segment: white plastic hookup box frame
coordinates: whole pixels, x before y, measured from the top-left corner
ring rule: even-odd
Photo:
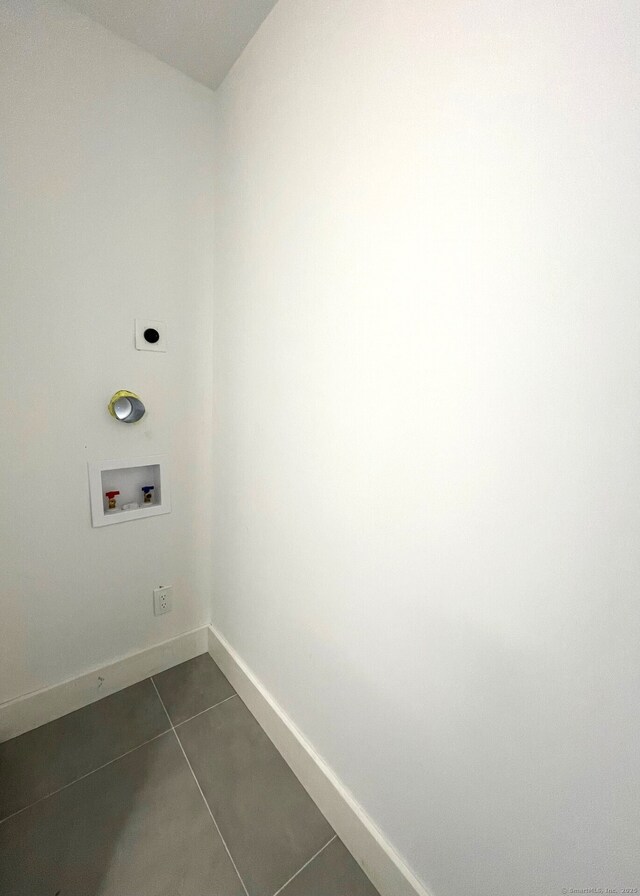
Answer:
[[[98,527],[170,513],[171,509],[168,464],[167,455],[153,455],[145,457],[122,458],[117,460],[88,463],[89,483],[92,527]],[[121,494],[117,497],[118,507],[115,511],[108,511],[105,492],[117,489]],[[144,506],[142,489],[142,485],[154,485],[152,503]],[[137,509],[121,510],[121,505],[134,502],[140,505]]]

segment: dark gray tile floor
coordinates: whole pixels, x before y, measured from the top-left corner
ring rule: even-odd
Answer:
[[[373,896],[377,893],[210,657],[206,654],[0,745],[0,892],[5,896],[276,896]]]
[[[377,892],[340,840],[336,838],[327,846],[281,890],[279,896],[310,896],[314,894],[324,896],[376,896]]]
[[[215,663],[207,653],[192,660],[174,667],[157,675],[153,679],[161,699],[173,724],[176,725],[217,704],[235,693],[233,688]]]
[[[151,680],[146,680],[0,745],[0,819],[11,814],[139,746],[170,727]]]

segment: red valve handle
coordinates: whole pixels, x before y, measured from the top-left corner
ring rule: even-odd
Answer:
[[[110,499],[111,499],[117,495],[121,494],[120,493],[119,491],[109,491],[111,492],[106,492],[105,495]]]

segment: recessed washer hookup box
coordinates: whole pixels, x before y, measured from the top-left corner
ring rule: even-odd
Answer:
[[[166,455],[153,455],[146,457],[129,458],[88,464],[91,511],[93,528],[164,514],[171,512],[168,467],[168,461]]]

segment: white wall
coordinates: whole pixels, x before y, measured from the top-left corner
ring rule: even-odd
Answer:
[[[210,612],[210,456],[213,130],[212,93],[63,5],[20,0],[0,4],[0,265],[2,418],[1,441],[0,701],[59,681],[208,622]],[[172,458],[172,514],[98,529],[91,529],[86,461],[165,452]],[[166,355],[133,350],[133,320],[139,315],[168,321],[170,350]],[[149,412],[137,426],[118,425],[105,411],[109,397],[119,387],[140,392]],[[152,615],[152,588],[162,582],[175,584],[175,610],[158,619]]]
[[[563,888],[640,886],[638,745],[640,538],[639,400],[640,8],[635,0],[547,0],[505,3],[497,0],[280,0],[218,93],[217,291],[214,320],[215,568],[214,622],[436,896],[534,894],[552,896]]]

